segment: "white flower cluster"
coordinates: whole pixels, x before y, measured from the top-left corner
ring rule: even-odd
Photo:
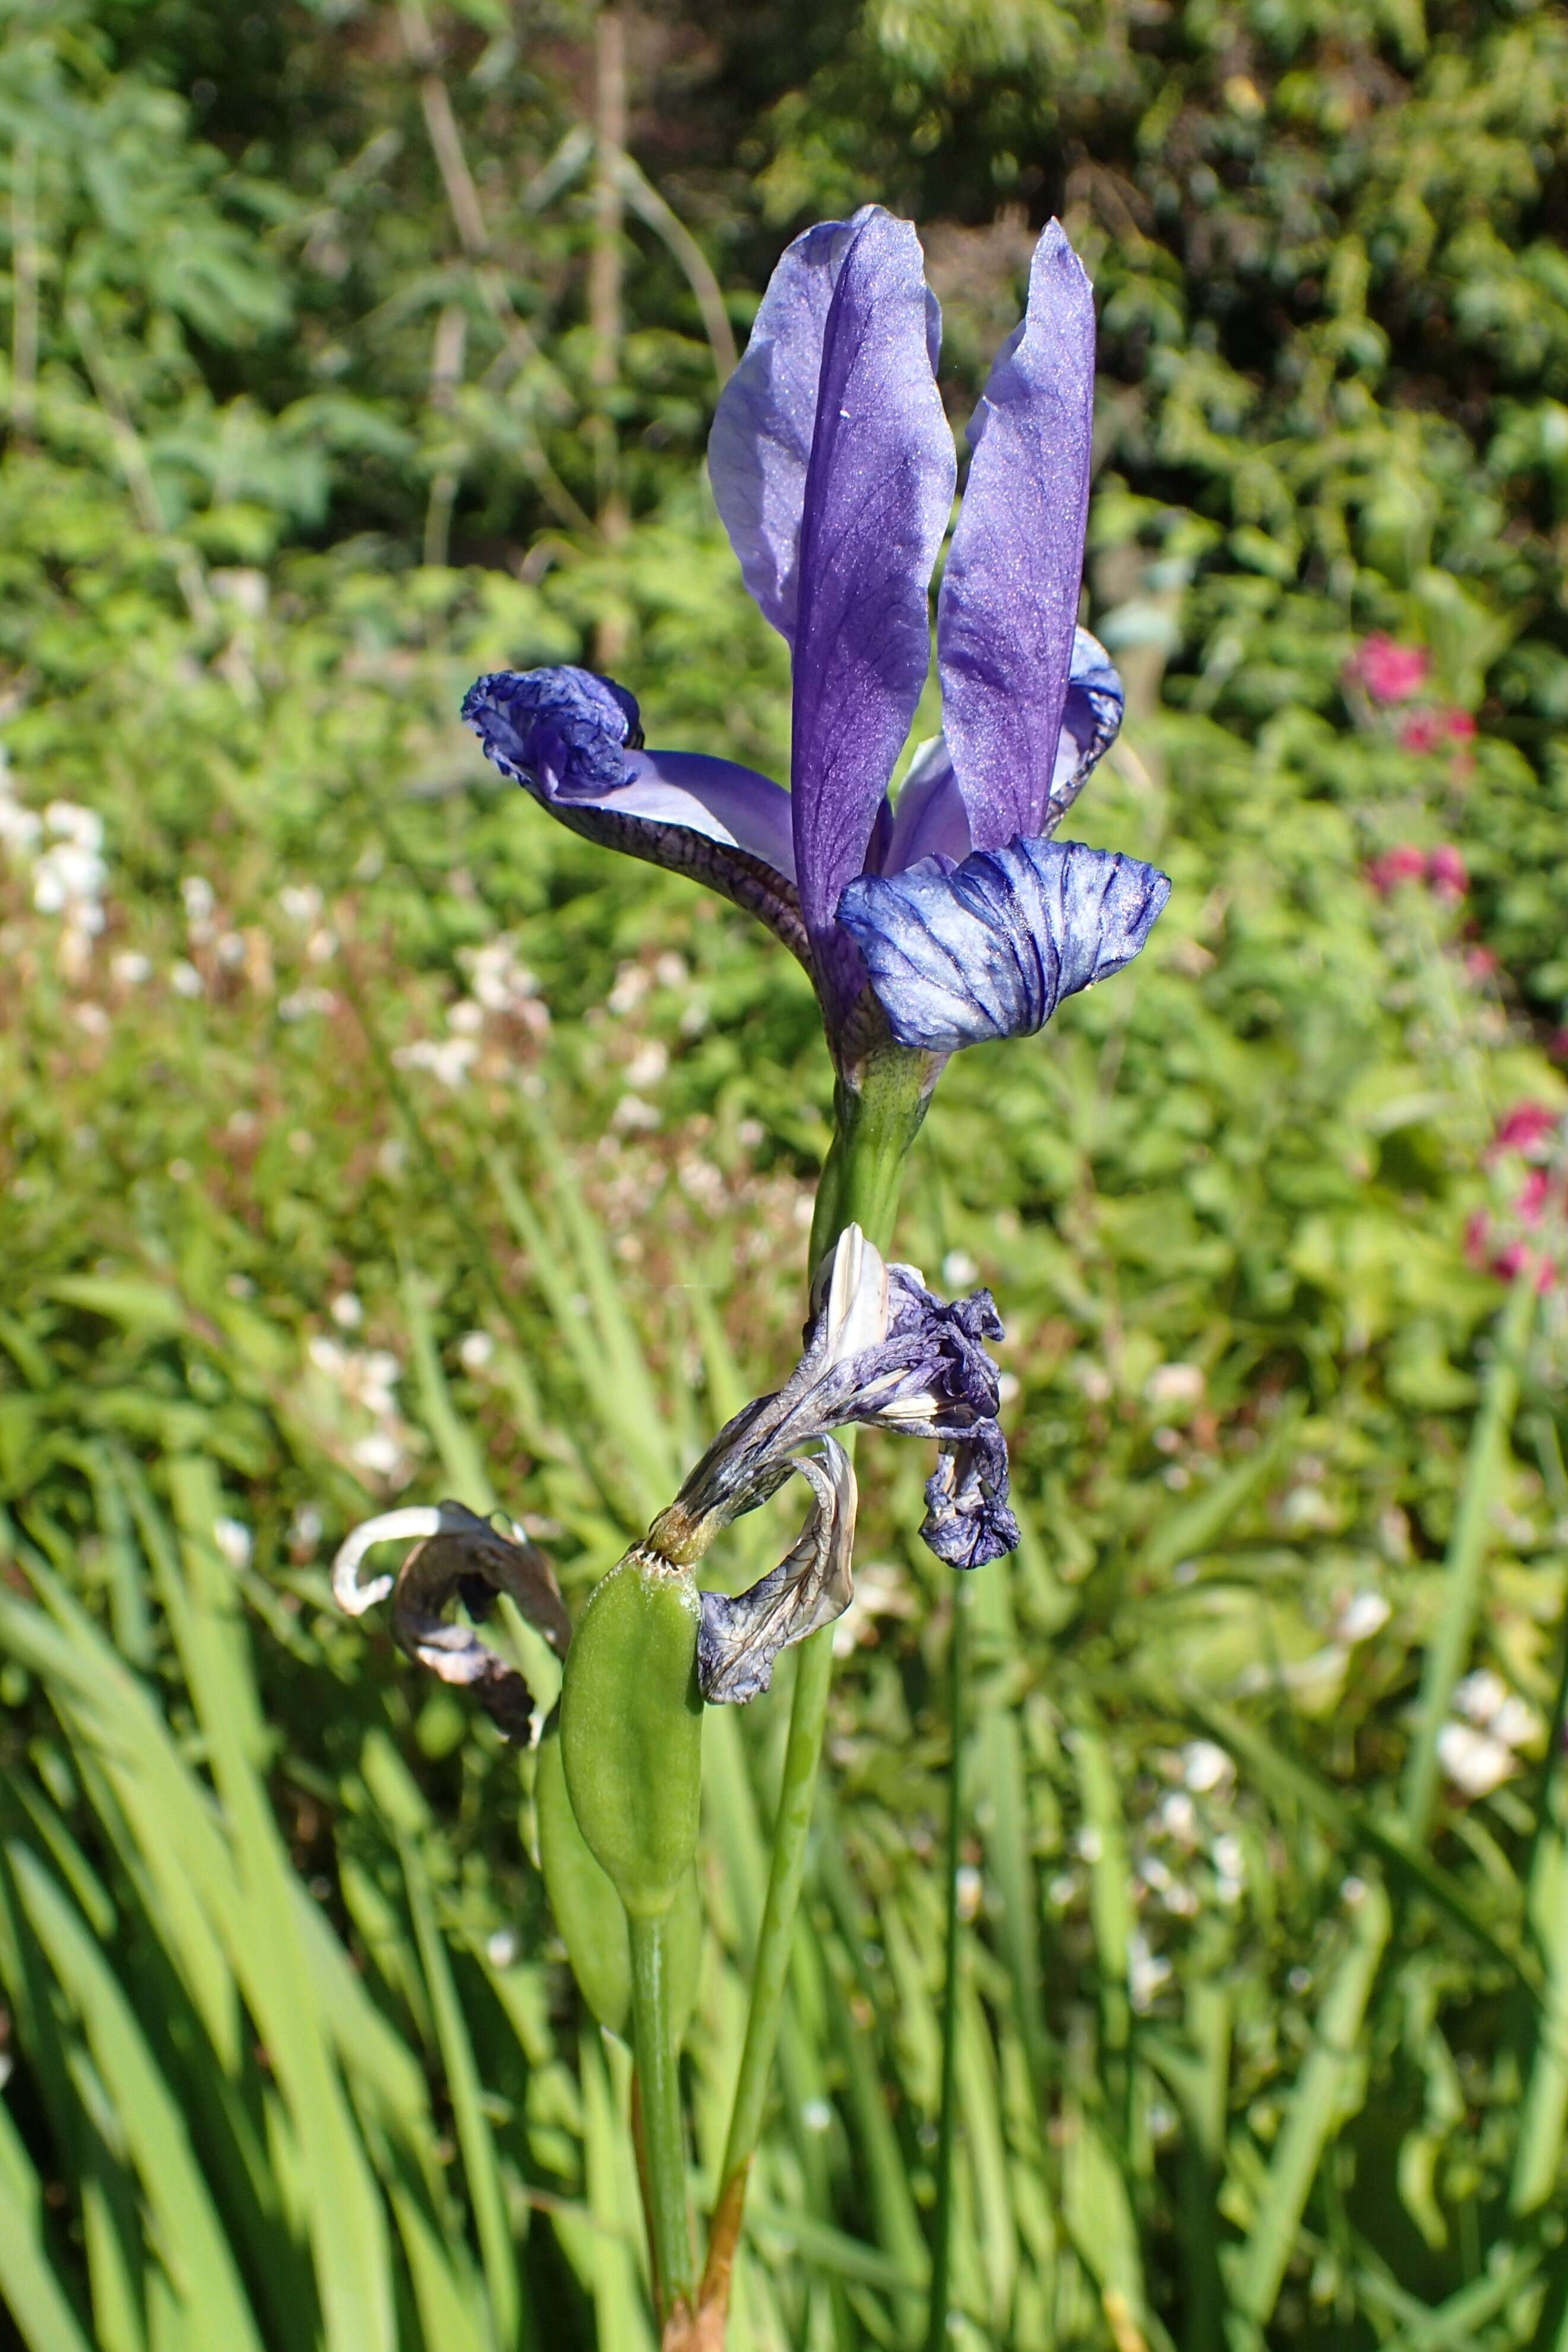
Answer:
[[[412,1468],[410,1433],[398,1413],[396,1388],[402,1371],[397,1358],[386,1349],[354,1349],[325,1334],[311,1335],[307,1350],[310,1364],[327,1381],[342,1405],[373,1424],[353,1438],[348,1448],[353,1464],[389,1484],[405,1482]],[[341,1328],[353,1328],[343,1314],[333,1314]]]
[[[75,982],[84,978],[89,966],[92,942],[105,926],[103,900],[110,872],[103,854],[103,823],[97,812],[64,799],[50,802],[41,815],[17,799],[7,762],[0,751],[0,845],[17,865],[30,871],[33,906],[41,914],[60,919],[59,965],[65,976]]]
[[[542,1040],[550,1030],[550,1011],[538,995],[536,976],[519,961],[514,941],[503,936],[479,947],[459,951],[459,961],[468,975],[472,993],[451,1005],[447,1011],[447,1036],[416,1040],[395,1048],[393,1058],[398,1067],[426,1070],[448,1090],[458,1091],[467,1084],[484,1053],[486,1023],[491,1018],[521,1026],[533,1040]]]
[[[1454,1715],[1440,1727],[1437,1744],[1439,1761],[1450,1782],[1468,1799],[1488,1796],[1520,1768],[1521,1753],[1538,1745],[1542,1728],[1539,1714],[1526,1700],[1510,1691],[1496,1671],[1482,1667],[1464,1677],[1454,1689]]]
[[[541,1034],[549,1025],[548,1010],[539,999],[537,977],[519,960],[515,941],[505,934],[480,946],[458,951],[458,961],[468,978],[473,999],[485,1013],[508,1015],[521,1021],[531,1031]]]

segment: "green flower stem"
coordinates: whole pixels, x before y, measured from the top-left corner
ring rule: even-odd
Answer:
[[[955,1582],[949,1661],[949,1693],[952,1749],[948,1797],[949,1808],[946,1865],[945,1969],[940,2121],[936,2165],[936,2200],[926,2352],[940,2352],[947,2342],[958,2096],[956,2063],[961,1956],[958,1885],[965,1803],[963,1770],[968,1710],[969,1590],[961,1578]]]
[[[723,2159],[703,2303],[721,2300],[727,2292],[747,2172],[760,2138],[779,2029],[826,1724],[833,1660],[830,1627],[800,1645],[781,1793],[773,1842],[769,1880],[754,1967],[745,2039]],[[890,1240],[905,1159],[923,1118],[934,1074],[933,1057],[889,1045],[869,1058],[857,1086],[841,1079],[836,1096],[836,1130],[820,1181],[810,1245],[812,1276],[851,1223],[884,1251]]]
[[[746,2034],[724,2155],[722,2179],[725,2190],[748,2166],[760,2138],[770,2074],[779,2031],[795,1914],[802,1885],[832,1672],[831,1628],[810,1637],[800,1648],[767,1892],[753,1973]]]
[[[640,2095],[649,2226],[656,2273],[657,2299],[661,2324],[684,2305],[689,2310],[695,2304],[691,2242],[679,2091],[678,2043],[674,2026],[669,1942],[670,1913],[627,1915],[631,1953],[634,2047]]]
[[[841,1078],[836,1090],[835,1132],[819,1183],[810,1242],[811,1278],[848,1224],[857,1223],[879,1249],[890,1241],[905,1160],[925,1115],[937,1065],[933,1056],[889,1045],[868,1059],[858,1086]]]

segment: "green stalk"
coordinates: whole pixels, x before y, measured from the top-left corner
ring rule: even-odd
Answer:
[[[744,2043],[728,2131],[702,2298],[705,2305],[724,2301],[739,2233],[746,2177],[761,2136],[769,2079],[776,2046],[826,1725],[832,1671],[831,1629],[824,1629],[799,1647],[782,1789],[773,1840],[769,1881],[755,1959]],[[858,1087],[840,1079],[836,1095],[836,1130],[820,1181],[810,1243],[810,1273],[816,1271],[848,1224],[858,1223],[872,1244],[884,1251],[890,1240],[905,1159],[925,1114],[932,1074],[931,1057],[889,1045],[869,1058]]]
[[[1406,1766],[1402,1809],[1405,1825],[1414,1843],[1425,1839],[1436,1801],[1439,1774],[1438,1742],[1452,1696],[1470,1650],[1503,1454],[1517,1406],[1521,1370],[1536,1308],[1536,1275],[1529,1264],[1516,1278],[1498,1326],[1496,1352],[1485,1377],[1480,1405],[1473,1425],[1445,1563],[1443,1610],[1426,1656],[1418,1702],[1418,1732]]]
[[[691,2245],[668,1947],[669,1913],[627,1914],[631,1952],[634,2047],[640,2096],[649,2226],[656,2272],[656,2296],[661,2325],[684,2305],[689,2311],[695,2304]]]
[[[811,1278],[847,1226],[856,1223],[879,1249],[890,1241],[905,1160],[925,1115],[932,1076],[932,1056],[889,1045],[870,1059],[858,1088],[841,1079],[836,1088],[836,1130],[820,1178],[810,1243]]]
[[[967,1727],[969,1625],[969,1591],[960,1580],[954,1586],[949,1663],[949,1696],[952,1743],[946,1864],[945,1973],[942,2016],[942,2054],[933,2244],[926,2352],[940,2352],[947,2342],[958,2098],[957,2074],[958,2011],[961,1958],[958,1885],[964,1812],[963,1762]]]

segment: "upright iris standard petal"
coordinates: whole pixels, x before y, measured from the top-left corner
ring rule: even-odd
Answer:
[[[801,520],[814,435],[826,327],[842,261],[872,207],[847,221],[823,221],[795,239],[779,260],[759,307],[745,352],[720,396],[709,438],[708,464],[714,498],[749,590],[770,623],[792,642],[795,629]]]
[[[1047,820],[1077,622],[1089,482],[1095,335],[1092,289],[1058,223],[1051,222],[1036,246],[1025,321],[998,356],[970,432],[974,453],[940,595],[938,635],[945,731],[978,849],[1040,834]]]
[[[847,990],[833,921],[843,886],[860,871],[871,829],[929,668],[928,584],[950,510],[956,467],[953,448],[929,360],[926,295],[919,245],[911,225],[877,213],[866,221],[843,260],[825,332],[816,427],[805,486],[794,666],[792,796],[796,875],[831,1027]]]
[[[479,678],[465,698],[461,713],[499,770],[522,785],[558,819],[586,836],[698,879],[759,916],[791,950],[805,959],[806,946],[795,887],[790,796],[774,782],[735,762],[696,753],[645,750],[636,698],[614,682],[572,665],[525,672],[499,672]]]
[[[975,852],[956,866],[935,857],[899,875],[863,877],[845,890],[838,918],[856,941],[895,1039],[908,1046],[945,1054],[982,1040],[1030,1034],[1046,1024],[1064,998],[1120,970],[1140,951],[1171,893],[1167,876],[1120,853],[1037,839],[1016,839],[1004,849]]]

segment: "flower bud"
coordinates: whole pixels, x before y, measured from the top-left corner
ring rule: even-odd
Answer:
[[[591,1853],[607,1874],[628,1914],[651,1917],[668,1911],[691,1869],[699,1832],[702,1704],[695,1670],[700,1605],[693,1578],[657,1556],[635,1548],[594,1590],[582,1613],[567,1656],[562,1698],[562,1753],[572,1808]]]

